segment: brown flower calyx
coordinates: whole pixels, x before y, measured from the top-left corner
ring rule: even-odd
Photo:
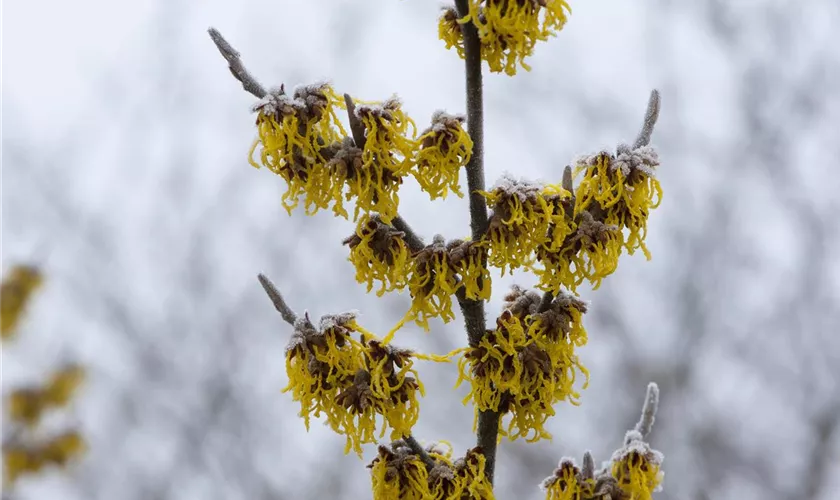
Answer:
[[[432,124],[419,135],[425,136],[420,145],[421,148],[426,148],[439,146],[444,155],[448,153],[451,145],[458,140],[458,136],[466,119],[463,115],[452,115],[440,110],[436,110],[432,116]]]
[[[518,285],[514,284],[509,291],[504,297],[503,309],[507,310],[515,317],[521,321],[525,321],[526,317],[537,313],[542,298],[540,294],[532,290],[528,290]]]
[[[572,294],[561,291],[551,302],[547,310],[540,312],[536,312],[532,317],[534,320],[539,319],[544,331],[551,341],[558,341],[561,337],[567,339],[571,333],[575,319],[571,311],[573,308],[583,314],[587,312],[587,303]]]
[[[336,402],[343,407],[356,413],[364,413],[366,409],[373,406],[375,399],[370,387],[371,378],[370,373],[363,369],[359,369],[355,374],[352,385],[340,392],[336,397]]]
[[[396,479],[406,480],[410,477],[417,477],[417,472],[413,469],[420,468],[425,468],[424,464],[408,445],[402,440],[395,440],[389,445],[378,445],[378,456],[366,467],[373,468],[379,461],[384,461],[386,466],[385,481],[390,482]]]
[[[455,268],[460,268],[464,267],[469,257],[479,257],[485,251],[483,243],[470,240],[454,239],[446,244],[446,249],[448,253],[449,260]]]
[[[326,166],[332,172],[337,173],[347,179],[354,179],[359,171],[363,168],[362,150],[356,146],[354,140],[350,137],[344,137],[341,142],[334,143],[323,149],[321,153],[327,161]]]
[[[362,121],[366,118],[374,118],[378,120],[388,121],[390,122],[396,120],[395,113],[400,108],[402,104],[399,98],[393,96],[383,101],[381,104],[361,104],[356,107],[355,112],[355,116]]]
[[[548,377],[552,371],[557,369],[552,367],[552,363],[548,353],[543,349],[539,347],[534,343],[530,343],[521,349],[518,354],[519,358],[522,363],[524,373],[534,375],[540,373]]]
[[[353,330],[347,327],[348,323],[355,321],[356,313],[352,312],[322,316],[317,329],[310,320],[308,312],[294,323],[294,332],[286,348],[286,352],[291,356],[302,355],[306,352],[314,353],[317,348],[327,349],[327,335],[334,337],[335,341],[335,346],[339,348],[343,347]]]
[[[286,94],[284,85],[271,90],[253,107],[253,111],[274,117],[276,121],[281,122],[285,116],[296,116],[301,123],[306,124],[313,120],[317,121],[321,119],[329,104],[329,99],[326,94],[326,90],[330,85],[325,82],[295,87],[292,96]]]
[[[380,261],[390,265],[394,265],[394,255],[398,253],[401,245],[405,244],[405,233],[396,229],[389,225],[382,222],[378,215],[373,215],[367,222],[360,226],[356,232],[342,241],[342,245],[347,245],[352,249],[361,244],[363,236],[372,235],[368,245]]]
[[[435,235],[431,244],[416,252],[412,256],[417,273],[422,276],[427,275],[431,277],[423,287],[423,291],[430,294],[435,285],[435,277],[437,273],[435,266],[435,261],[441,261],[445,263],[448,269],[451,274],[456,274],[457,272],[450,259],[448,250],[442,235]]]

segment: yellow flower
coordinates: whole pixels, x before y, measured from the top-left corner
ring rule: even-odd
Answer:
[[[424,463],[403,441],[396,441],[389,446],[379,445],[378,450],[378,455],[368,467],[371,468],[373,495],[374,500],[394,500],[398,499],[415,500],[425,500],[432,498],[428,482],[428,472]]]
[[[407,437],[419,417],[419,405],[416,394],[424,395],[424,389],[413,366],[413,357],[423,357],[407,349],[401,349],[374,339],[365,339],[365,363],[370,376],[370,390],[376,401],[377,410],[385,419],[392,430],[391,440]]]
[[[460,376],[456,386],[464,380],[471,381],[471,391],[464,401],[473,400],[477,412],[489,410],[512,414],[506,425],[500,421],[500,435],[513,440],[523,437],[530,442],[552,437],[543,427],[547,419],[555,414],[553,406],[562,400],[577,405],[578,392],[573,388],[578,371],[584,374],[588,384],[588,373],[574,353],[575,347],[586,344],[586,333],[581,323],[581,315],[586,309],[583,302],[568,294],[561,295],[544,305],[539,294],[515,286],[506,297],[505,309],[497,321],[497,329],[487,332],[477,346],[467,348],[459,361]]]
[[[0,287],[0,335],[4,341],[11,338],[35,290],[42,284],[43,278],[40,271],[35,267],[23,265],[17,265],[12,268]]]
[[[85,372],[80,366],[72,365],[64,368],[58,371],[53,375],[44,389],[44,397],[52,407],[61,407],[66,405],[71,399],[79,386],[84,381]]]
[[[447,246],[450,262],[460,278],[460,283],[464,288],[465,298],[473,300],[489,300],[491,296],[491,278],[489,270],[486,265],[487,244],[483,241],[477,242],[466,240],[453,240]]]
[[[351,386],[358,370],[361,368],[361,344],[349,335],[357,329],[354,313],[347,314],[322,316],[319,329],[312,324],[307,314],[295,323],[295,331],[286,349],[286,370],[290,381],[282,392],[292,392],[293,400],[301,402],[300,414],[308,431],[311,416],[319,417],[322,412],[326,413],[329,423],[337,425],[337,420],[341,411],[335,400],[340,389]]]
[[[571,194],[558,185],[543,185],[523,180],[518,181],[509,176],[504,176],[490,192],[481,192],[493,210],[490,218],[488,232],[486,236],[489,243],[489,263],[505,273],[509,266],[511,270],[521,267],[532,268],[535,250],[545,248],[551,249],[559,245],[570,231],[564,206]]]
[[[445,323],[454,319],[451,296],[455,293],[458,287],[458,279],[445,244],[443,238],[437,235],[432,243],[415,254],[412,259],[412,265],[408,280],[408,284],[412,299],[412,306],[405,320],[414,319],[417,324],[428,331],[428,317],[440,317]]]
[[[594,489],[595,483],[592,478],[584,478],[580,470],[572,459],[568,458],[564,458],[560,462],[553,475],[544,480],[541,487],[546,493],[545,500],[581,500],[594,497]]]
[[[283,86],[268,93],[253,109],[257,114],[257,126],[259,138],[254,142],[249,155],[249,162],[258,169],[261,164],[284,179],[288,185],[288,190],[283,196],[283,205],[289,213],[297,206],[301,195],[306,195],[306,213],[311,214],[326,208],[331,200],[337,215],[347,215],[341,205],[342,200],[343,180],[324,167],[336,152],[343,139],[347,135],[336,114],[336,109],[344,106],[343,101],[326,82],[296,88],[292,96],[287,95]],[[253,157],[258,147],[260,164]]]
[[[465,380],[471,382],[471,389],[464,402],[472,399],[477,411],[501,411],[503,402],[507,399],[506,393],[519,394],[522,374],[522,364],[518,353],[527,345],[527,339],[521,322],[506,309],[497,320],[497,328],[484,334],[478,345],[467,349],[459,361],[460,375],[455,387]]]
[[[455,13],[445,12],[439,23],[439,35],[449,48],[454,46],[459,48],[459,54],[463,58],[462,43],[459,30],[455,30],[452,22],[463,23],[472,20],[476,25],[481,43],[482,57],[488,64],[492,72],[504,72],[510,75],[516,74],[518,65],[529,71],[530,67],[524,60],[531,56],[537,41],[544,41],[558,33],[565,25],[570,7],[564,0],[470,0],[469,14],[463,19],[458,20]]]
[[[362,154],[362,167],[353,179],[348,181],[351,195],[356,198],[356,212],[355,219],[360,211],[369,212],[374,211],[378,212],[383,222],[389,224],[397,212],[399,200],[397,191],[402,179],[411,169],[417,144],[413,137],[416,133],[416,124],[402,111],[400,100],[393,96],[380,104],[361,104],[355,110],[355,114],[365,128],[365,142]]]
[[[432,117],[432,125],[422,133],[418,139],[420,146],[416,157],[414,175],[423,190],[430,194],[431,199],[445,198],[450,190],[458,196],[463,197],[459,184],[460,171],[469,161],[472,155],[473,142],[463,127],[465,117],[450,115],[442,111],[436,111]]]
[[[465,57],[463,35],[461,25],[458,19],[458,12],[452,7],[444,7],[443,12],[439,19],[438,31],[440,39],[445,42],[447,49],[455,48],[458,54],[462,59]]]
[[[463,459],[455,462],[455,474],[463,486],[463,498],[474,500],[493,500],[494,497],[492,485],[487,477],[485,473],[486,465],[486,458],[481,447],[475,447],[467,452]],[[454,496],[449,498],[455,500]]]
[[[69,366],[55,373],[44,387],[24,388],[13,391],[9,398],[9,414],[12,420],[23,423],[31,427],[37,425],[46,410],[62,407],[68,404],[84,376],[84,372],[79,366]]]
[[[652,450],[637,431],[629,431],[626,440],[626,445],[615,453],[612,458],[612,475],[629,500],[652,500],[652,492],[656,491],[662,481],[664,474],[661,470],[662,454],[655,450]]]
[[[346,438],[345,454],[352,449],[361,457],[361,445],[376,442],[378,434],[381,439],[390,428],[392,440],[407,435],[419,417],[418,393],[423,396],[423,387],[413,366],[414,359],[437,361],[449,361],[444,357],[420,354],[386,344],[356,322],[354,313],[322,316],[318,329],[314,326],[306,315],[295,323],[295,330],[286,352],[286,362],[289,384],[283,391],[292,391],[293,399],[301,404],[301,414],[308,430],[311,415],[317,417],[323,412],[329,427]],[[353,333],[361,334],[361,342],[351,337]]]
[[[3,454],[5,473],[5,483],[10,486],[22,475],[37,473],[47,466],[53,465],[62,467],[85,452],[86,448],[85,442],[79,433],[75,431],[69,431],[52,438],[42,444],[30,445],[23,445],[14,443],[10,445],[4,443]]]
[[[631,256],[639,247],[649,261],[650,254],[644,243],[647,230],[647,219],[650,211],[658,207],[661,201],[662,193],[661,186],[654,176],[659,163],[658,155],[652,147],[646,145],[631,151],[627,146],[621,146],[615,156],[605,152],[579,159],[577,173],[584,172],[584,177],[577,186],[575,212],[578,213],[591,207],[602,216],[603,222],[628,229],[628,234],[621,242]]]
[[[350,255],[348,259],[353,263],[356,270],[356,280],[360,283],[366,283],[368,293],[372,290],[374,281],[378,281],[382,285],[377,292],[377,296],[382,296],[385,292],[402,289],[407,286],[407,278],[409,251],[404,238],[404,233],[396,230],[392,227],[381,222],[378,217],[365,215],[359,222],[355,233],[342,242],[350,247]]]
[[[621,249],[622,239],[620,228],[597,221],[587,210],[578,214],[576,227],[565,239],[558,250],[550,250],[544,246],[537,249],[536,255],[541,264],[533,270],[540,280],[538,288],[546,291],[555,292],[565,288],[575,292],[584,280],[589,280],[594,290],[598,288],[602,280],[616,270]]]

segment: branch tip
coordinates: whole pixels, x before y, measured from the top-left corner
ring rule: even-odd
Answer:
[[[243,89],[260,99],[264,97],[267,93],[266,91],[247,70],[244,66],[240,58],[240,53],[233,48],[227,40],[223,37],[219,31],[210,26],[208,33],[214,43],[224,59],[228,62],[230,72],[236,79],[242,83]]]
[[[268,277],[261,273],[258,275],[258,279],[264,290],[274,305],[276,309],[287,323],[294,325],[298,318],[297,316],[287,304],[282,295],[277,288]]]
[[[634,143],[633,148],[636,149],[643,146],[647,146],[650,142],[653,131],[659,116],[660,106],[661,103],[659,90],[653,89],[650,94],[650,95],[644,119],[643,127]]]
[[[659,402],[659,389],[657,383],[651,382],[648,386],[640,420],[635,426],[635,430],[639,432],[643,437],[647,437],[651,431],[654,424]]]

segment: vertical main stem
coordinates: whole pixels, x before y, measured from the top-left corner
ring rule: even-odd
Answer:
[[[483,237],[488,227],[488,216],[486,202],[479,192],[485,190],[485,183],[483,161],[483,93],[481,47],[477,29],[474,23],[471,21],[462,25],[464,38],[466,83],[467,115],[468,132],[474,144],[472,158],[466,166],[471,220],[472,241],[477,241]],[[495,411],[480,411],[477,428],[477,445],[482,448],[486,461],[485,476],[493,484],[498,439],[499,413]],[[483,300],[465,300],[460,301],[471,346],[475,346],[485,334],[486,324]],[[469,0],[455,0],[459,16],[463,17],[469,15]]]

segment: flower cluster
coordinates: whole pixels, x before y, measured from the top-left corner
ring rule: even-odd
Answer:
[[[376,294],[381,297],[385,292],[404,289],[407,285],[407,272],[410,256],[410,252],[404,239],[405,233],[397,230],[381,221],[378,216],[366,216],[359,220],[355,233],[342,242],[350,248],[350,254],[348,258],[353,264],[356,270],[356,280],[360,283],[366,283],[368,292],[372,291],[375,281],[380,283],[380,287]]]
[[[20,320],[33,294],[42,283],[42,276],[39,270],[33,266],[19,265],[11,269],[8,276],[4,278],[0,287],[0,337],[4,340],[10,339],[16,330]]]
[[[428,318],[438,317],[446,323],[455,318],[452,309],[452,295],[463,286],[465,298],[487,300],[490,295],[490,275],[484,263],[486,256],[484,243],[464,240],[452,240],[447,244],[441,235],[436,235],[432,243],[415,253],[412,258],[408,281],[408,285],[412,300],[412,306],[403,322],[412,318],[420,326],[428,331]]]
[[[433,463],[430,465],[425,463],[409,445],[401,440],[392,442],[389,446],[379,445],[377,456],[368,467],[371,468],[374,500],[408,499],[425,500],[490,500],[494,498],[491,486],[484,472],[486,460],[480,448],[474,448],[468,451],[465,456],[453,462],[451,458],[452,452],[450,447],[444,447],[437,444],[428,447],[425,451]]]
[[[601,469],[596,471],[592,455],[588,451],[584,455],[583,466],[579,468],[573,458],[563,457],[553,474],[544,480],[541,487],[545,492],[547,500],[597,500],[605,498],[613,498],[631,500],[652,500],[652,493],[660,489],[664,474],[661,469],[663,455],[650,447],[645,438],[652,428],[658,403],[658,387],[652,383],[648,387],[647,395],[640,420],[633,429],[626,433],[624,444]]]
[[[659,165],[658,155],[652,147],[644,146],[634,149],[621,145],[615,155],[604,152],[580,158],[577,163],[577,171],[583,175],[576,192],[575,214],[580,213],[585,210],[599,214],[604,223],[628,230],[626,237],[622,234],[621,243],[631,255],[640,247],[647,259],[651,257],[644,243],[647,230],[647,219],[651,210],[657,208],[661,202],[662,192],[661,187],[655,176],[655,170]]]
[[[565,25],[570,8],[565,0],[469,0],[469,13],[460,20],[457,11],[451,7],[446,7],[439,20],[439,36],[446,44],[447,49],[455,47],[462,58],[464,55],[462,25],[470,21],[476,26],[481,46],[481,56],[492,72],[504,72],[509,75],[515,75],[519,66],[527,70],[532,69],[524,60],[532,55],[537,42],[547,40],[558,33]]]
[[[438,111],[432,116],[432,125],[418,137],[415,123],[404,111],[399,99],[392,97],[380,103],[364,103],[350,109],[351,126],[356,123],[361,131],[355,140],[348,136],[337,116],[337,109],[347,109],[347,105],[326,82],[297,87],[291,95],[287,95],[283,86],[266,94],[256,106],[258,137],[252,147],[249,162],[258,169],[262,164],[286,181],[288,188],[283,197],[283,205],[289,213],[304,199],[306,214],[311,215],[330,206],[337,216],[349,218],[344,200],[355,200],[354,221],[375,211],[386,225],[396,216],[399,202],[398,191],[404,177],[411,173],[432,198],[443,197],[450,191],[461,194],[458,183],[460,169],[468,162],[472,151],[472,142],[462,126],[463,118]],[[259,162],[253,158],[259,149]]]
[[[567,219],[565,207],[570,203],[571,193],[558,185],[544,184],[515,179],[506,174],[496,184],[490,192],[481,192],[492,209],[488,231],[486,237],[490,247],[488,263],[501,269],[503,275],[506,270],[521,267],[531,268],[534,262],[535,254],[539,249],[556,250],[571,231]]]
[[[337,153],[336,146],[346,134],[336,114],[336,108],[344,105],[328,83],[320,83],[296,88],[290,97],[283,86],[268,93],[254,108],[259,138],[253,144],[249,158],[250,163],[258,169],[261,163],[288,183],[288,190],[283,197],[283,205],[289,212],[298,205],[299,196],[305,195],[306,212],[311,213],[326,208],[333,202],[335,214],[347,216],[342,206],[343,175],[348,175],[337,168],[330,168],[326,165]],[[260,164],[252,158],[259,145]]]
[[[422,355],[383,343],[356,323],[355,313],[322,316],[317,329],[306,314],[295,321],[294,332],[286,351],[286,365],[289,382],[284,392],[291,391],[294,400],[301,403],[300,413],[308,430],[311,417],[325,414],[327,423],[333,430],[347,437],[345,454],[352,449],[361,455],[361,444],[376,442],[377,420],[381,439],[390,428],[392,440],[407,435],[419,416],[417,394],[423,395],[423,387],[413,366],[414,358],[442,361],[439,357]],[[360,341],[353,338],[352,333],[360,334]]]
[[[587,342],[587,336],[582,324],[582,316],[586,311],[586,304],[570,294],[562,294],[547,302],[537,293],[514,286],[506,298],[505,308],[494,330],[489,330],[476,346],[465,349],[459,362],[460,376],[458,383],[464,380],[471,381],[471,390],[465,401],[472,399],[477,412],[490,410],[512,415],[507,428],[500,428],[500,433],[513,440],[523,436],[529,442],[551,437],[543,425],[554,412],[556,402],[567,401],[575,405],[579,396],[574,387],[578,372],[583,373],[588,380],[588,374],[573,351]]]
[[[81,455],[86,448],[84,440],[77,431],[70,429],[57,433],[45,433],[40,424],[47,414],[67,407],[71,402],[84,378],[84,370],[78,365],[68,365],[52,373],[43,385],[15,388],[5,397],[8,422],[4,424],[3,454],[5,486],[10,489],[21,476],[35,474],[50,466],[65,466],[73,459]],[[17,331],[22,316],[33,293],[43,282],[41,271],[32,266],[19,265],[12,268],[9,277],[4,280],[2,286],[2,336],[4,341],[11,339]]]

